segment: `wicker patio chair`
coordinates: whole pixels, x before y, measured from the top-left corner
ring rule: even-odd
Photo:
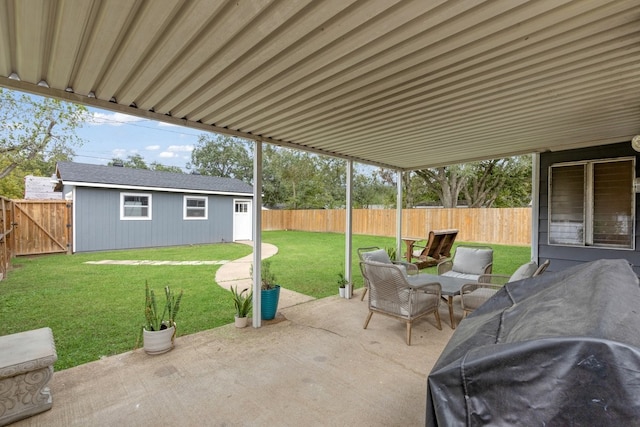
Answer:
[[[480,276],[484,274],[489,274],[492,272],[493,256],[493,248],[486,246],[468,246],[460,245],[457,248],[453,259],[441,262],[437,264],[438,275],[442,275],[467,279],[471,281],[477,281]]]
[[[373,261],[402,266],[406,274],[411,275],[418,274],[419,270],[417,266],[408,262],[391,260],[385,250],[378,247],[365,247],[356,249],[360,262],[365,261]],[[361,267],[361,271],[363,276],[364,290],[361,297],[361,301],[363,300],[369,287],[368,281]]]
[[[401,268],[397,265],[372,261],[362,261],[361,268],[369,282],[369,312],[363,327],[366,330],[373,313],[377,313],[396,318],[406,322],[406,344],[411,345],[411,335],[412,323],[417,319],[433,313],[436,319],[438,329],[442,330],[438,309],[441,298],[441,285],[437,283],[430,283],[418,286],[413,286],[408,283],[407,278]]]
[[[550,264],[550,260],[547,260],[539,266],[533,261],[522,265],[511,275],[486,274],[479,276],[478,283],[471,283],[463,285],[461,289],[461,303],[464,317],[476,309],[494,295],[504,284],[532,277],[536,277],[544,272]]]

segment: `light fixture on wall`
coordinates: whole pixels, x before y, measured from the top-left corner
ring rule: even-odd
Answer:
[[[636,151],[640,152],[640,135],[637,135],[633,137],[631,141],[632,148]]]

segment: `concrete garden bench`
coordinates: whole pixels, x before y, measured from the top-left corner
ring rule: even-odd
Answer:
[[[52,405],[52,400],[48,384],[53,375],[53,365],[57,359],[53,335],[51,329],[47,327],[38,329],[4,336],[0,336],[0,427],[13,422],[50,409]]]

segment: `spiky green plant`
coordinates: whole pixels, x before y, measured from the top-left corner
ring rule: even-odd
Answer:
[[[233,285],[230,289],[234,303],[236,311],[236,316],[239,318],[247,317],[252,307],[252,299],[253,291],[248,292],[249,289],[244,289],[238,293],[237,286],[234,289]]]
[[[385,249],[388,255],[391,260],[396,260],[396,254],[397,256],[396,248],[394,247],[386,247]]]
[[[144,328],[150,331],[159,331],[163,325],[171,327],[175,322],[175,320],[180,308],[180,305],[183,294],[182,289],[177,296],[173,294],[169,286],[165,286],[165,302],[162,313],[161,315],[158,310],[155,292],[149,287],[148,282],[145,282],[145,318],[146,322]]]

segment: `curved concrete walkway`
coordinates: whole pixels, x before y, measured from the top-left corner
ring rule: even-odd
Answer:
[[[239,289],[251,288],[252,284],[250,271],[253,260],[253,253],[244,257],[226,263],[217,270],[215,277],[216,282],[223,288],[229,289],[233,286]],[[315,298],[293,291],[287,289],[281,286],[280,295],[278,306],[278,310],[282,309],[315,299]],[[268,258],[276,254],[279,250],[276,246],[266,243],[262,243],[262,259]],[[253,241],[244,241],[236,243],[242,243],[253,247]]]

